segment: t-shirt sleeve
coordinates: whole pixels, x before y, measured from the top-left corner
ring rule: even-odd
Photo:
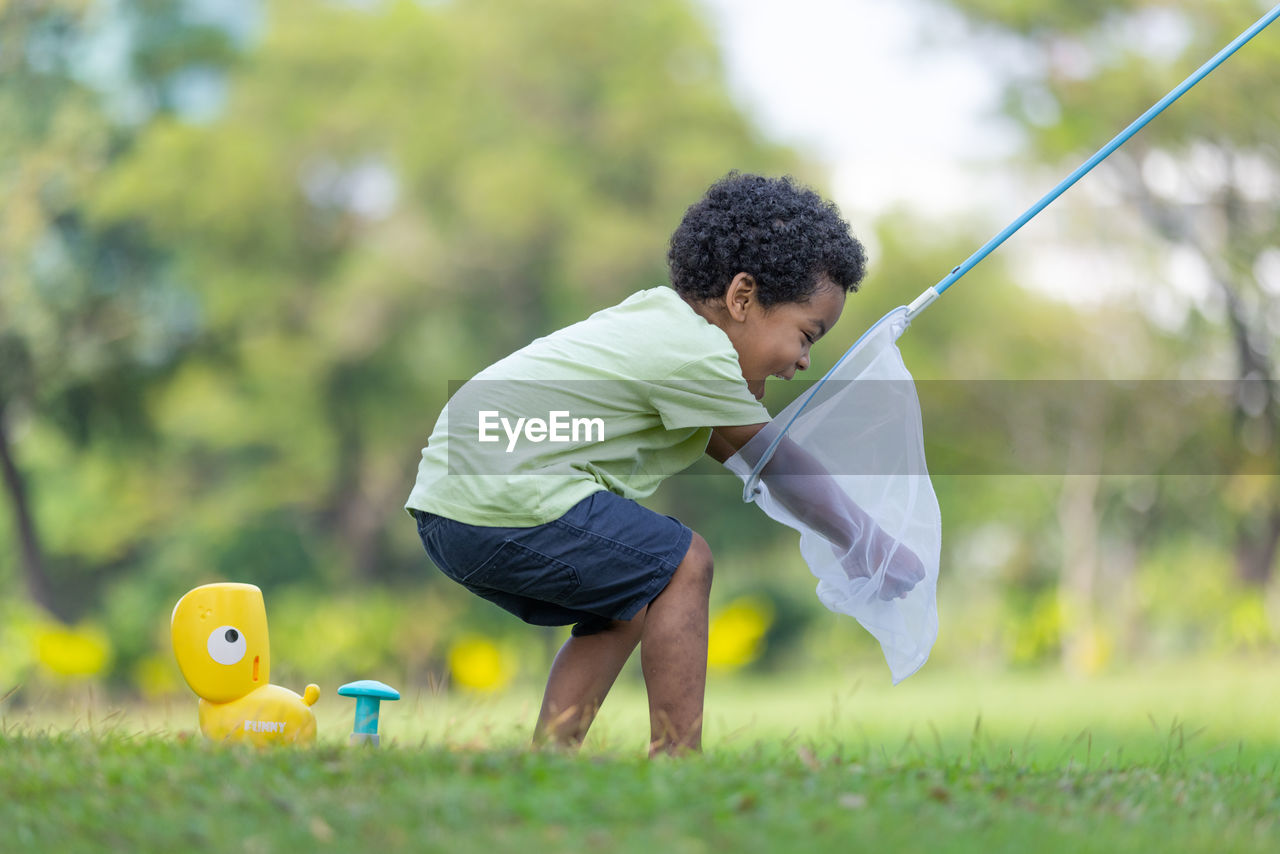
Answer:
[[[652,381],[649,385],[650,403],[659,414],[666,429],[671,430],[693,427],[711,427],[745,425],[763,423],[771,419],[769,412],[749,391],[736,359],[726,354],[713,355],[684,364],[662,380]]]

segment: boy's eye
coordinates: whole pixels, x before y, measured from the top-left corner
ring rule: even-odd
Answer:
[[[812,344],[816,343],[816,339],[811,335],[805,331],[804,336],[808,343],[812,345]]]

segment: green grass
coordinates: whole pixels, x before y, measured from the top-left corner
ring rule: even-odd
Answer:
[[[1267,661],[1232,666],[1214,662],[1146,669],[1085,681],[1054,675],[927,671],[892,689],[877,670],[838,680],[807,679],[732,681],[713,677],[708,700],[707,753],[675,762],[644,760],[644,697],[630,678],[618,686],[581,755],[532,752],[524,747],[537,698],[536,688],[485,702],[425,691],[386,708],[382,750],[353,750],[344,745],[351,711],[330,693],[317,707],[322,733],[316,749],[255,751],[223,748],[194,735],[194,701],[151,709],[0,709],[0,850],[53,851],[288,850],[521,851],[599,850],[669,854],[688,851],[1270,851],[1280,849],[1280,667]]]

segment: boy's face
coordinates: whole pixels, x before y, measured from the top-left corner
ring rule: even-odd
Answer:
[[[739,273],[726,291],[722,327],[737,351],[742,372],[753,395],[758,399],[763,398],[766,377],[777,376],[790,381],[796,371],[808,369],[810,347],[833,327],[840,317],[845,301],[845,292],[824,277],[806,302],[779,303],[765,310],[756,297],[756,283],[749,275]]]

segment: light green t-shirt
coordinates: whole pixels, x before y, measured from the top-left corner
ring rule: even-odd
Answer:
[[[473,525],[527,527],[557,519],[582,499],[603,488],[633,500],[651,495],[665,478],[687,468],[705,452],[713,427],[767,422],[771,416],[749,391],[728,335],[696,313],[671,287],[659,287],[637,292],[619,304],[533,342],[480,372],[453,394],[423,449],[416,482],[405,505]]]

